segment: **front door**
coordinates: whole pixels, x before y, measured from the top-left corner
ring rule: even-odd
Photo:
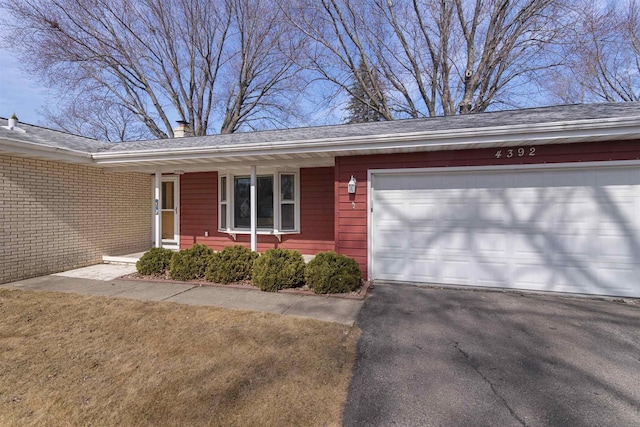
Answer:
[[[162,213],[162,222],[161,226],[162,246],[167,248],[178,247],[179,243],[179,177],[175,176],[162,177],[162,194],[160,206]]]

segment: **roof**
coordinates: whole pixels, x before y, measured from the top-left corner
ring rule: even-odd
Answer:
[[[480,130],[484,128],[584,120],[604,119],[626,117],[640,117],[640,102],[623,103],[579,104],[470,114],[466,115],[444,116],[436,117],[344,125],[335,125],[240,133],[181,138],[166,140],[152,140],[118,143],[107,148],[111,152],[136,151],[196,147],[211,147],[276,142],[320,141],[330,139],[406,134],[418,132],[437,132],[467,129],[476,129]]]
[[[45,146],[60,148],[89,153],[96,152],[100,150],[109,148],[112,144],[94,139],[76,135],[65,132],[34,125],[23,123],[19,123],[18,128],[22,129],[26,132],[15,132],[8,129],[4,126],[0,126],[0,138],[9,138],[29,143],[33,143]],[[8,119],[0,117],[0,118],[5,123]]]
[[[0,125],[0,153],[22,154],[39,158],[50,158],[63,157],[59,160],[82,162],[91,162],[91,154],[109,148],[111,144],[91,138],[84,137],[61,131],[24,123],[19,123],[16,129],[11,130],[6,126]],[[0,123],[7,123],[7,119],[0,116]]]
[[[578,104],[439,117],[346,125],[337,125],[169,139],[113,143],[107,143],[36,126],[19,124],[26,132],[17,132],[0,127],[0,152],[13,152],[62,160],[90,163],[99,166],[141,171],[174,170],[214,170],[231,165],[268,164],[272,165],[323,166],[333,165],[336,156],[444,150],[471,148],[570,143],[628,139],[640,139],[640,102],[620,103]]]

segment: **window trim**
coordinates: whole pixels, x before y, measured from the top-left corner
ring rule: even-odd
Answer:
[[[278,215],[278,224],[281,230],[283,228],[281,219],[282,205],[294,205],[294,226],[293,230],[283,230],[283,232],[294,231],[298,228],[299,220],[297,213],[297,206],[299,203],[299,185],[297,175],[293,173],[285,172],[278,172],[278,191],[277,206],[276,210]],[[282,196],[281,192],[282,186],[282,175],[289,175],[293,176],[294,180],[293,184],[294,188],[293,195],[292,194],[293,199],[289,199],[285,200]],[[276,223],[274,217],[274,226]]]
[[[273,228],[257,228],[257,235],[275,235],[280,241],[281,235],[290,234],[300,234],[300,178],[299,169],[274,169],[260,168],[259,172],[257,176],[273,176]],[[234,214],[234,207],[235,201],[234,186],[235,178],[248,177],[247,172],[235,170],[227,173],[219,172],[218,177],[218,188],[217,207],[218,213],[217,224],[218,232],[229,234],[236,240],[236,235],[251,234],[250,228],[234,228],[235,221]],[[281,219],[280,210],[282,204],[294,204],[294,229],[290,230],[281,230]],[[281,180],[282,175],[293,175],[294,179],[294,201],[281,201]],[[222,208],[226,210],[227,227],[223,228],[221,224],[221,214]],[[221,200],[223,180],[226,176],[226,201]]]
[[[226,212],[224,216],[226,221],[226,225],[230,224],[229,223],[229,219],[228,210],[227,206],[229,205],[228,178],[226,175],[221,175],[218,180],[218,230],[227,229],[222,227],[222,211]],[[223,187],[226,196],[224,201],[222,199]],[[223,184],[223,179],[225,180],[224,185]]]

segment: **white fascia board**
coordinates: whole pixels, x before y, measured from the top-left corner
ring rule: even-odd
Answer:
[[[214,157],[218,158],[286,154],[301,154],[306,153],[339,155],[344,152],[373,151],[382,153],[386,150],[397,150],[429,151],[465,148],[469,146],[476,148],[511,145],[523,145],[582,142],[594,139],[640,138],[640,117],[622,118],[535,124],[454,130],[431,131],[338,138],[245,144],[208,147],[192,147],[116,152],[104,152],[94,153],[92,157],[97,164],[141,162]]]
[[[2,138],[0,141],[0,151],[10,155],[14,154],[28,157],[73,163],[86,164],[93,164],[91,153],[58,147],[53,147],[25,141],[12,139]]]

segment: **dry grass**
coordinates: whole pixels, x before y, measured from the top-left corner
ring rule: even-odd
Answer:
[[[60,294],[0,290],[0,425],[221,425],[228,426],[339,425],[353,366],[359,330],[335,324],[275,315],[164,303],[154,303]]]

